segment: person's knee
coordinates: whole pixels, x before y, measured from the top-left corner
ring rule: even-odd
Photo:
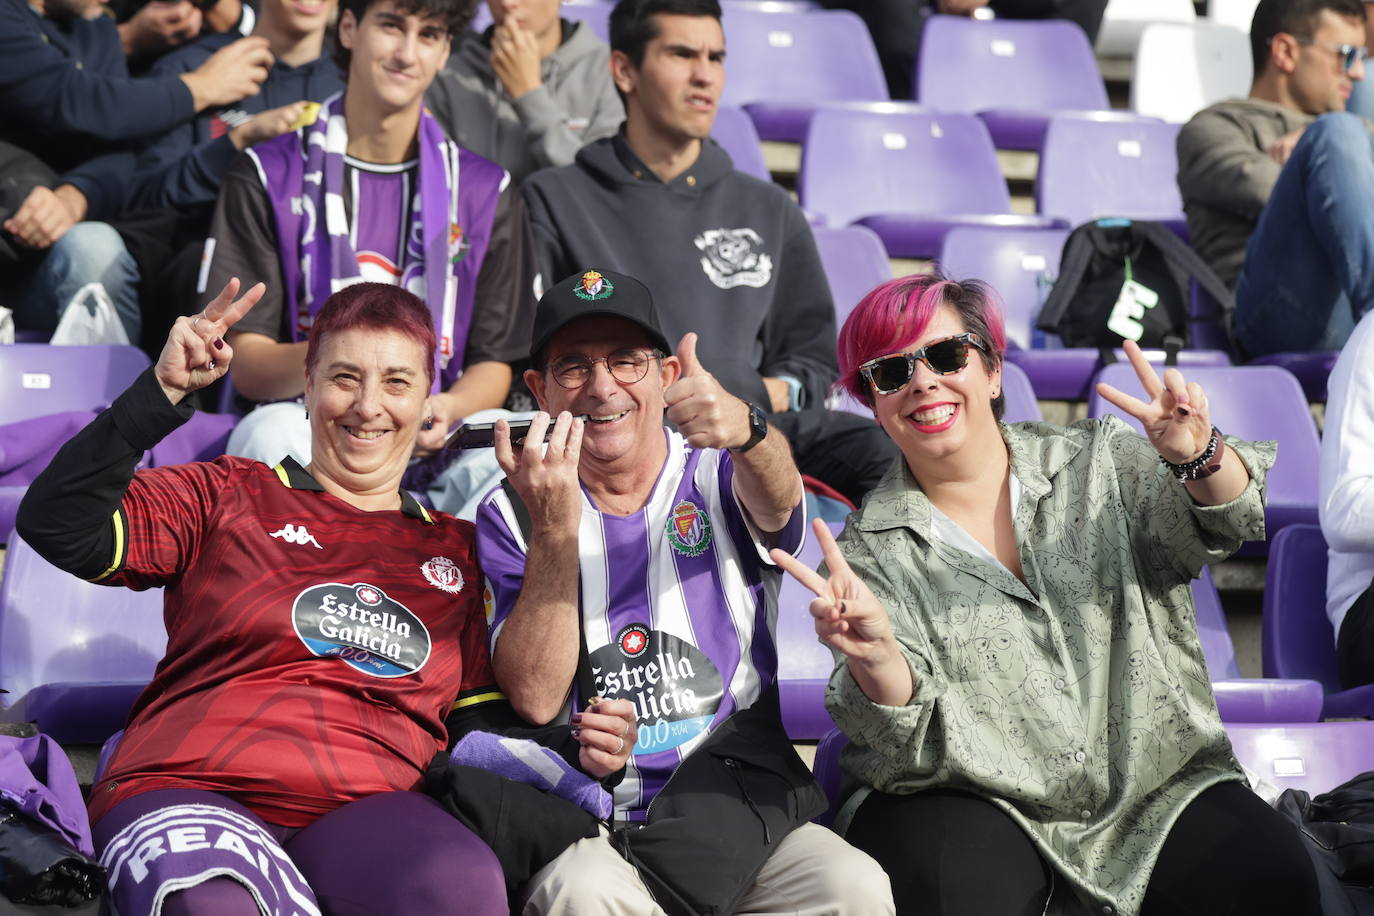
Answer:
[[[73,226],[52,246],[48,260],[49,266],[73,281],[104,282],[109,279],[111,272],[119,273],[132,268],[132,258],[118,232],[109,224],[98,222],[82,222]]]
[[[818,880],[822,881],[825,898],[836,902],[835,913],[839,916],[875,916],[894,913],[894,905],[890,879],[885,870],[869,855],[845,843],[842,848],[827,862],[825,867],[817,870]]]
[[[275,465],[288,455],[304,466],[311,461],[310,430],[303,405],[295,402],[281,402],[259,406],[242,419],[231,432],[226,448],[226,454],[259,460],[270,465]]]
[[[1371,138],[1362,118],[1347,112],[1331,112],[1320,116],[1307,127],[1293,153],[1292,159],[1321,167],[1334,160],[1344,160],[1354,162],[1357,156],[1360,160],[1368,160],[1371,156]]]

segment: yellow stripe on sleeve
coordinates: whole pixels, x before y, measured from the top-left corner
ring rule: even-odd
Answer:
[[[126,541],[123,524],[121,523],[120,510],[117,509],[112,517],[115,540],[111,565],[101,573],[89,581],[98,582],[108,577],[117,571],[124,564],[126,548]]]
[[[503,693],[499,691],[489,691],[487,692],[475,694],[457,699],[450,708],[450,711],[454,711],[481,703],[491,702],[506,699]]]

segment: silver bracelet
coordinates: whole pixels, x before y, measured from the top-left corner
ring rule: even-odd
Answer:
[[[1159,461],[1181,482],[1196,481],[1210,476],[1220,470],[1221,462],[1211,463],[1221,452],[1223,446],[1222,433],[1213,425],[1208,445],[1200,456],[1186,463],[1174,464],[1161,456]]]

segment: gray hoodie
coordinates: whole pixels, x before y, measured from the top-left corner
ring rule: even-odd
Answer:
[[[426,101],[434,117],[460,146],[504,166],[518,183],[538,168],[569,165],[583,144],[613,134],[625,117],[609,71],[609,48],[583,24],[563,21],[564,38],[559,47],[540,64],[542,86],[513,101],[493,72],[490,61],[491,27],[484,34],[465,33],[427,92]]]
[[[836,375],[834,306],[811,230],[800,210],[783,188],[735,170],[728,154],[711,139],[704,142],[698,161],[668,184],[659,180],[618,135],[583,146],[572,166],[538,172],[524,183],[538,266],[546,286],[586,269],[610,269],[634,276],[650,288],[668,341],[675,345],[688,330],[700,334],[697,355],[731,393],[760,405],[770,403],[761,376],[789,376],[802,383],[801,407],[819,407]]]

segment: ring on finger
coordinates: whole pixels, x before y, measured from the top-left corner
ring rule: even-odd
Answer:
[[[631,723],[626,721],[624,730],[619,734],[622,739],[628,736],[631,727]]]
[[[623,736],[618,739],[618,745],[617,749],[613,753],[613,755],[618,755],[622,753],[625,747],[625,741]]]
[[[193,317],[192,322],[193,332],[199,333],[198,328],[198,322],[203,320],[204,316],[199,314]]]

